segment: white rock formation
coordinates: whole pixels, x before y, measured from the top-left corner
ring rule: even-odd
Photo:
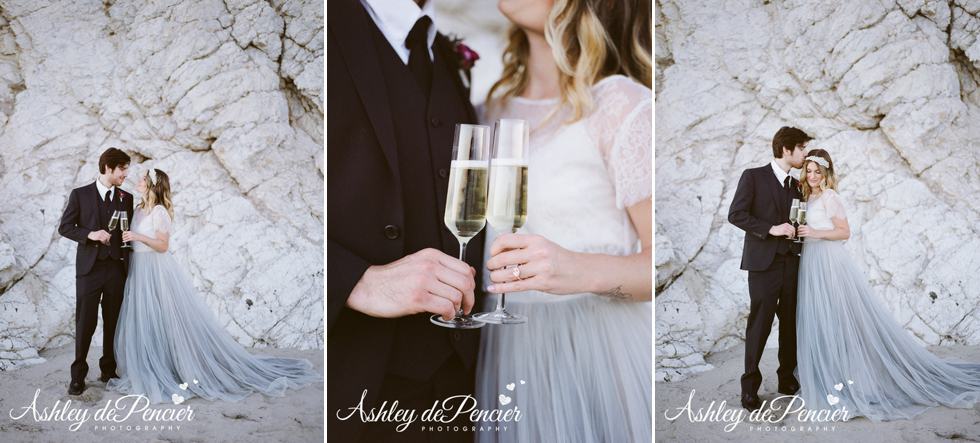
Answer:
[[[710,369],[703,356],[742,344],[749,303],[746,272],[739,270],[743,232],[727,222],[727,212],[742,170],[769,162],[771,137],[781,125],[797,126],[818,138],[809,145],[829,149],[839,167],[840,192],[847,202],[852,235],[846,246],[864,267],[881,300],[910,332],[927,344],[980,345],[980,167],[980,0],[851,2],[847,1],[733,1],[721,2],[657,0],[656,18],[656,307],[657,380],[677,380],[690,373]],[[775,344],[775,327],[769,344]]]
[[[36,351],[70,342],[74,335],[74,243],[56,233],[69,190],[95,180],[99,153],[108,146],[118,146],[133,154],[133,172],[124,188],[133,192],[139,167],[149,163],[171,175],[176,213],[171,249],[227,330],[244,346],[316,348],[323,347],[323,4],[322,0],[177,0],[168,2],[110,1],[0,0],[0,370],[40,361]],[[92,343],[102,345],[101,321]]]

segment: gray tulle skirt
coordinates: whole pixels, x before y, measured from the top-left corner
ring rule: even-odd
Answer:
[[[980,364],[945,361],[927,351],[897,322],[872,291],[866,276],[852,259],[841,242],[807,239],[802,252],[798,283],[797,327],[798,357],[797,376],[801,385],[800,394],[807,409],[836,409],[846,407],[850,416],[863,416],[875,422],[911,418],[932,407],[942,405],[954,408],[970,408],[980,400]]]
[[[297,388],[322,379],[308,360],[252,355],[226,332],[196,290],[188,276],[169,253],[133,252],[114,340],[118,378],[108,381],[107,389],[127,394],[143,394],[153,403],[172,402],[174,393],[185,399],[198,397],[209,400],[239,401],[255,391],[270,396],[283,396],[288,388]]]
[[[651,303],[616,301],[590,294],[556,296],[535,292],[507,294],[507,310],[529,316],[528,323],[518,325],[488,325],[482,329],[476,385],[477,400],[481,408],[520,408],[523,416],[519,422],[501,423],[475,423],[478,442],[650,442],[652,437],[651,421],[652,407],[651,395],[653,371],[651,362],[652,346]],[[497,295],[487,296],[484,308],[490,311],[495,307]]]

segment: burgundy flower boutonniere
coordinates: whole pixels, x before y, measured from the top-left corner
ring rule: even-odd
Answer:
[[[459,72],[466,88],[470,87],[471,70],[475,64],[480,58],[479,54],[467,45],[463,43],[462,38],[454,36],[449,39],[456,57]]]

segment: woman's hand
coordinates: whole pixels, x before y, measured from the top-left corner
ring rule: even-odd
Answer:
[[[818,239],[823,238],[825,231],[814,229],[806,225],[801,225],[798,229],[798,236],[802,238],[811,238]]]
[[[577,253],[564,249],[548,239],[537,235],[505,234],[497,238],[491,246],[490,257],[485,266],[491,271],[490,279],[494,284],[486,288],[491,293],[507,293],[534,290],[555,294],[568,294],[586,291],[582,273],[577,267],[579,262]]]
[[[144,242],[144,237],[140,234],[135,233],[131,231],[124,231],[122,235],[123,241],[130,242],[135,241]]]

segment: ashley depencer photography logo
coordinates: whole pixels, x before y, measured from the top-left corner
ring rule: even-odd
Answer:
[[[69,431],[74,432],[85,426],[96,432],[109,431],[155,431],[168,430],[179,431],[181,427],[180,423],[193,421],[194,412],[189,404],[178,408],[152,407],[148,398],[143,395],[127,395],[114,400],[106,400],[105,404],[93,411],[91,407],[75,407],[71,399],[64,401],[59,399],[49,406],[39,402],[41,390],[37,389],[30,403],[24,406],[10,409],[7,415],[14,420],[32,420],[36,422],[65,422]],[[183,402],[183,398],[174,399],[174,406]]]
[[[368,393],[367,388],[363,391],[359,402],[352,407],[337,409],[336,416],[340,421],[359,420],[365,423],[393,423],[397,432],[404,432],[412,426],[420,426],[421,432],[465,432],[482,431],[507,432],[510,424],[519,422],[523,417],[523,413],[514,400],[515,390],[528,383],[524,380],[508,383],[505,387],[506,391],[498,395],[496,399],[499,407],[481,409],[475,397],[471,394],[451,396],[441,400],[436,400],[430,408],[422,410],[400,408],[398,400],[390,402],[384,401],[376,408],[366,408],[364,403]],[[455,425],[460,418],[467,418],[472,425],[468,426]]]
[[[751,412],[741,407],[729,408],[725,399],[719,403],[713,400],[705,407],[697,407],[694,403],[696,390],[692,389],[686,403],[682,406],[667,409],[664,413],[664,417],[671,422],[686,417],[691,423],[716,423],[723,427],[724,432],[732,432],[745,421],[750,431],[781,432],[781,431],[796,432],[837,431],[836,423],[849,420],[851,416],[845,405],[832,409],[806,409],[804,399],[796,395],[783,395],[764,402],[760,408]],[[838,405],[840,398],[832,394],[827,394],[828,402],[832,405]],[[839,392],[844,384],[837,384],[834,388]],[[796,423],[786,423],[791,419],[795,419]]]

